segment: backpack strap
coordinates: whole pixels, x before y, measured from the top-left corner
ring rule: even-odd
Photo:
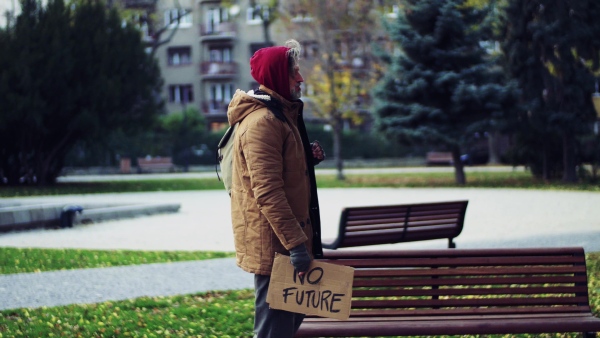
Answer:
[[[229,141],[231,137],[232,137],[239,122],[229,127],[219,142],[217,147],[216,158],[215,171],[220,182],[222,180],[221,179],[218,172],[218,167],[223,159],[224,156],[223,149]]]

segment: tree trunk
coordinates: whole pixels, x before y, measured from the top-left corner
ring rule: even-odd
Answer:
[[[31,174],[30,178],[30,183],[34,183],[40,186],[46,186],[55,184],[63,166],[66,153],[66,149],[52,149],[54,150],[47,154],[42,151],[37,151],[40,155],[38,159],[36,154],[35,165],[35,169]]]
[[[326,75],[329,80],[329,94],[332,104],[329,112],[330,120],[332,123],[333,131],[334,155],[337,171],[337,180],[345,180],[343,172],[343,160],[341,155],[343,124],[343,120],[338,110],[338,98],[335,92],[335,85],[336,87],[334,69],[335,65],[331,55],[328,55],[326,64],[327,66]]]
[[[543,148],[542,159],[542,177],[545,182],[548,182],[550,179],[549,175],[548,162],[548,158],[546,146],[544,144]]]
[[[568,183],[576,183],[577,179],[575,159],[574,143],[574,139],[570,133],[564,133],[562,139],[563,137],[563,182]]]
[[[455,174],[455,180],[456,184],[461,185],[465,185],[466,183],[466,177],[465,175],[463,163],[461,162],[460,155],[460,150],[457,146],[452,150],[453,166],[454,164]]]
[[[336,170],[337,168],[337,180],[345,180],[345,177],[343,173],[343,159],[341,155],[341,143],[343,127],[342,122],[336,118],[334,122],[333,131],[333,148]]]
[[[265,43],[269,43],[271,41],[269,29],[270,23],[270,21],[263,19],[263,31],[264,39]]]
[[[493,131],[488,133],[488,151],[489,155],[488,164],[493,165],[498,164],[500,163],[498,151],[498,142],[499,134],[497,131]]]
[[[49,185],[56,182],[56,178],[59,173],[53,166],[60,162],[62,164],[68,150],[66,146],[73,134],[72,130],[63,135],[62,139],[57,143],[46,153],[41,147],[36,150],[36,171],[37,180],[39,185]]]

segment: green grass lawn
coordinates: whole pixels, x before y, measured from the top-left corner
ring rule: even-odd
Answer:
[[[229,292],[214,292],[172,297],[146,297],[122,301],[107,302],[85,305],[72,305],[49,308],[21,309],[0,311],[0,337],[177,337],[210,337],[219,338],[252,337],[254,296],[252,290]]]
[[[361,175],[346,175],[346,180],[340,181],[333,175],[318,175],[317,179],[319,188],[372,187],[453,187],[476,188],[505,188],[600,191],[600,184],[586,180],[576,184],[565,184],[558,182],[546,182],[533,178],[530,173],[520,170],[505,172],[467,172],[467,184],[459,187],[454,180],[454,174],[450,172],[438,173],[367,174]],[[215,178],[184,178],[98,182],[68,183],[61,183],[48,187],[40,187],[30,186],[12,187],[0,186],[0,197],[18,197],[51,195],[129,192],[164,191],[213,190],[223,189],[223,183],[219,181]]]
[[[199,260],[228,257],[234,257],[234,253],[220,252],[186,251],[144,251],[122,250],[96,250],[60,249],[14,248],[0,247],[0,274],[4,274],[74,269],[107,267],[128,265],[158,263]]]
[[[251,290],[202,293],[170,297],[146,297],[122,301],[113,301],[94,304],[61,306],[49,308],[19,309],[0,311],[0,338],[13,337],[252,337],[254,296]],[[232,253],[204,252],[169,252],[113,250],[33,249],[0,248],[0,274],[97,267],[230,257]],[[121,192],[222,189],[222,183],[214,179],[174,179],[139,181],[59,184],[50,188],[22,187],[18,188],[0,187],[0,196],[4,197]],[[318,176],[319,187],[455,187],[453,173],[419,173],[421,174],[349,175],[344,182],[337,181],[334,176]],[[515,171],[511,172],[479,172],[467,174],[468,188],[510,188],[599,191],[600,185],[585,182],[573,185],[536,181],[527,172]],[[595,315],[600,317],[600,253],[588,253],[587,258],[589,286],[591,303]],[[578,334],[553,334],[549,335],[502,335],[485,337],[578,337]]]

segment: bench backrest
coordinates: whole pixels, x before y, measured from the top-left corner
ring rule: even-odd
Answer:
[[[138,163],[138,165],[146,165],[161,164],[172,165],[172,161],[171,157],[158,157],[149,159],[145,158],[139,158],[137,159]]]
[[[532,249],[477,249],[378,251],[336,251],[326,250],[324,261],[355,267],[355,272],[353,288],[351,317],[364,316],[426,316],[538,314],[551,313],[590,313],[584,250],[580,248],[538,248]]]
[[[453,238],[461,234],[468,201],[453,201],[451,202],[443,202],[365,207],[351,207],[343,209],[340,220],[338,242],[335,247],[351,247],[369,245],[415,241],[431,239]]]

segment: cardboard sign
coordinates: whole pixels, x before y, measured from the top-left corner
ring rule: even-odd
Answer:
[[[267,301],[271,308],[306,314],[345,320],[349,318],[351,303],[354,268],[321,262],[313,260],[307,273],[301,279],[296,273],[289,256],[276,254],[267,295]]]

